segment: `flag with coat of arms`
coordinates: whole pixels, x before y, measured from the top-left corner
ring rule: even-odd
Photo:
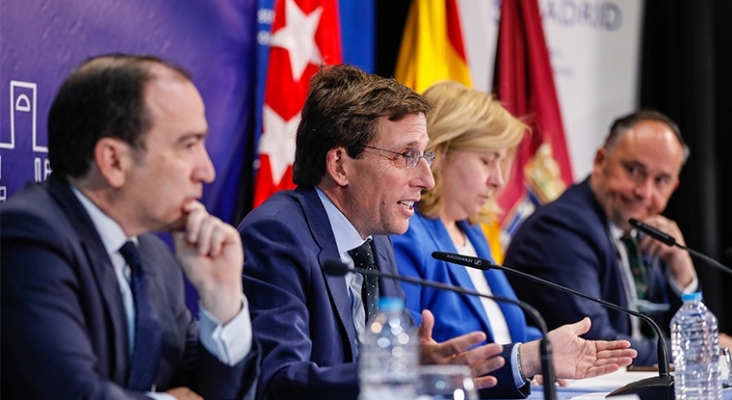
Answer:
[[[255,185],[253,207],[258,206],[276,191],[295,188],[292,179],[292,164],[294,160],[296,131],[300,120],[300,113],[307,95],[310,80],[322,65],[336,65],[342,63],[342,53],[337,0],[275,0],[273,6],[274,14],[269,42],[269,52],[261,123],[262,129],[257,148],[259,158]]]

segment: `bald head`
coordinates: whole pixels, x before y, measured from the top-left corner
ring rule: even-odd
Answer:
[[[590,180],[596,199],[603,209],[608,219],[614,224],[625,231],[630,231],[629,218],[643,220],[650,216],[660,214],[665,208],[670,197],[679,184],[679,174],[687,153],[674,130],[665,122],[647,119],[637,122],[617,136],[608,144],[597,151]]]
[[[681,146],[683,153],[683,163],[685,163],[690,153],[689,149],[681,135],[680,129],[674,121],[664,114],[654,110],[639,110],[616,119],[611,126],[610,130],[605,140],[604,147],[610,152],[612,152],[624,134],[635,127],[642,122],[653,121],[666,125],[667,129],[671,132]]]

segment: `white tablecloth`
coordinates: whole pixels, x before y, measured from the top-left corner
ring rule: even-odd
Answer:
[[[612,391],[629,383],[650,377],[657,376],[658,372],[629,372],[622,368],[620,371],[600,377],[575,381],[571,381],[569,387],[557,387],[557,396],[558,400],[596,400],[605,399],[605,395]],[[542,387],[538,386],[532,386],[532,394],[527,399],[536,400],[544,398]],[[732,400],[732,388],[726,388],[723,392],[723,400]]]

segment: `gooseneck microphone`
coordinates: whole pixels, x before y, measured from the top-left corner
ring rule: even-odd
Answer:
[[[634,218],[629,218],[629,224],[635,228],[647,234],[653,238],[669,246],[675,246],[687,251],[692,255],[705,261],[709,264],[731,275],[732,275],[732,269],[705,255],[677,242],[675,238],[668,234],[652,226]],[[728,253],[732,253],[732,249],[728,249]],[[732,254],[728,254],[729,257]]]
[[[674,381],[669,372],[669,362],[666,344],[662,331],[652,319],[644,314],[617,305],[601,299],[592,297],[586,294],[541,278],[511,268],[496,264],[489,260],[476,257],[472,257],[458,254],[436,251],[431,254],[433,258],[451,263],[482,270],[487,270],[494,268],[511,273],[540,284],[568,293],[572,294],[602,305],[608,308],[638,317],[650,325],[658,337],[657,348],[657,356],[659,368],[659,376],[631,383],[610,393],[607,397],[625,395],[637,395],[642,400],[673,400],[675,395],[673,385]]]
[[[541,367],[543,378],[543,385],[544,395],[546,400],[556,400],[556,389],[554,384],[555,378],[553,367],[551,360],[551,346],[547,338],[547,328],[545,322],[536,309],[527,303],[522,301],[501,296],[483,294],[479,292],[441,283],[377,271],[358,268],[351,268],[339,260],[332,259],[325,261],[322,268],[326,274],[336,276],[344,276],[350,272],[396,280],[433,288],[455,292],[462,294],[486,298],[499,302],[504,302],[516,305],[526,312],[538,326],[542,333],[543,337],[540,342]]]

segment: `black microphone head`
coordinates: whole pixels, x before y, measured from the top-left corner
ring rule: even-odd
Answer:
[[[676,242],[675,238],[664,232],[650,225],[638,220],[634,218],[630,218],[628,221],[630,225],[657,240],[665,244],[671,246],[675,246]]]
[[[486,270],[490,269],[493,265],[490,260],[483,259],[476,257],[465,256],[460,254],[443,252],[439,251],[435,251],[431,254],[434,259],[445,261],[451,263],[470,267],[479,269]]]
[[[348,266],[339,260],[333,259],[329,260],[326,260],[322,267],[325,273],[329,275],[338,276],[344,276],[351,270]]]
[[[727,248],[726,253],[727,258],[732,261],[732,247],[728,247],[730,248]]]

